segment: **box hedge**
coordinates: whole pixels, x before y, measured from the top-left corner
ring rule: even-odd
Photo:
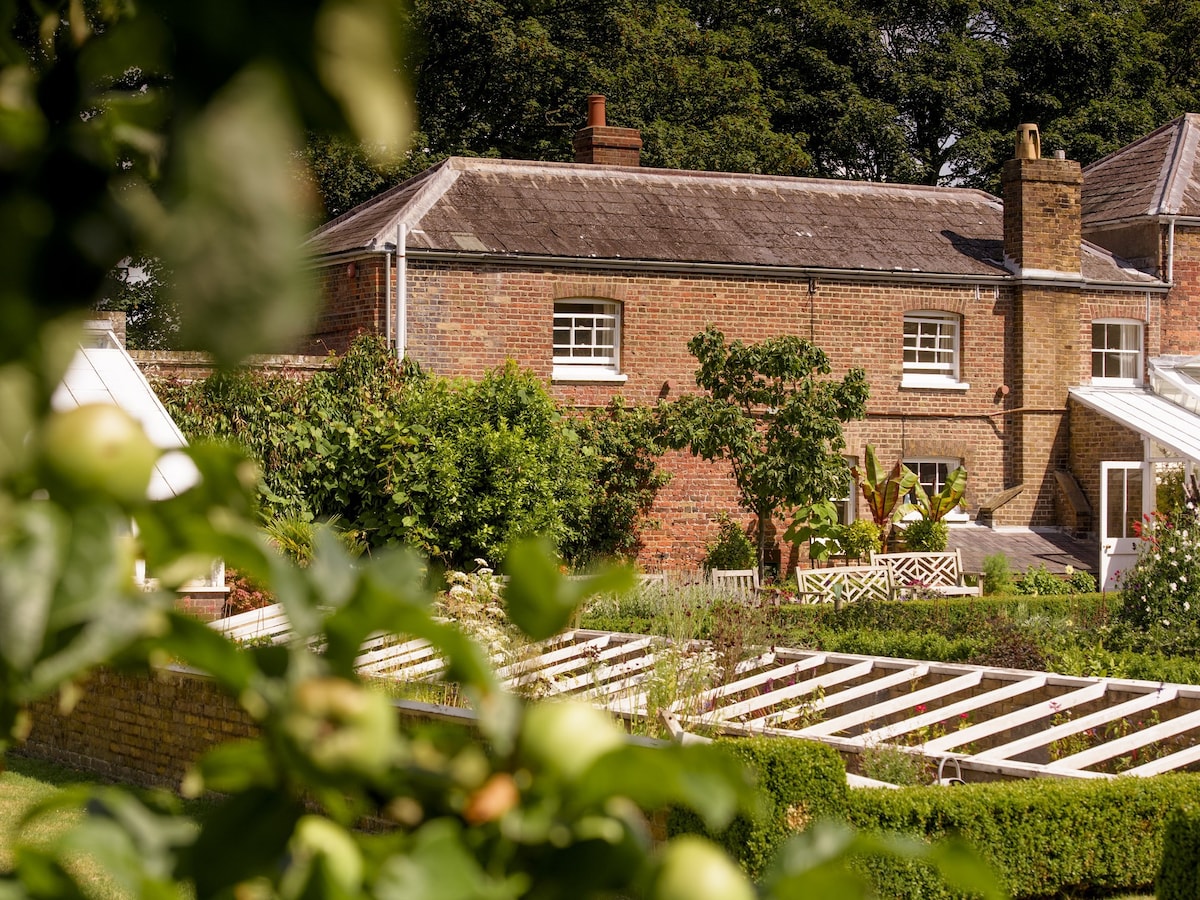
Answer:
[[[1131,778],[1090,781],[1031,781],[967,785],[960,787],[853,791],[848,800],[848,821],[859,829],[904,832],[932,840],[955,833],[974,846],[993,868],[1006,890],[1015,898],[1038,898],[1064,895],[1099,895],[1119,891],[1146,891],[1154,882],[1163,854],[1165,824],[1173,810],[1182,803],[1200,803],[1200,778],[1190,775],[1165,775],[1147,779]],[[872,859],[864,864],[882,897],[911,900],[953,897],[925,867],[915,864]]]
[[[736,756],[750,769],[762,791],[764,806],[761,816],[752,821],[740,816],[720,835],[712,835],[753,877],[760,874],[779,846],[789,835],[806,827],[810,821],[821,818],[845,819],[848,792],[844,767],[840,756],[831,747],[811,742],[777,738],[722,739],[718,743]],[[704,832],[704,827],[698,817],[686,810],[674,810],[667,819],[668,835]]]
[[[1200,805],[1188,803],[1176,808],[1167,821],[1163,841],[1163,855],[1156,882],[1156,897],[1160,900],[1194,900],[1200,896]]]

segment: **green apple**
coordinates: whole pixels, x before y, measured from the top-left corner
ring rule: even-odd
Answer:
[[[740,868],[718,847],[706,839],[693,835],[684,835],[674,839],[663,850],[651,887],[650,896],[653,900],[754,900],[756,893],[750,881]]]
[[[40,463],[52,495],[68,500],[98,497],[116,501],[128,507],[145,503],[150,480],[161,451],[152,444],[139,422],[119,407],[106,403],[94,403],[51,414],[43,428],[40,445]]]
[[[520,749],[522,758],[529,763],[570,780],[576,779],[600,756],[621,746],[625,740],[625,733],[617,726],[609,715],[583,702],[573,700],[545,702],[531,706],[527,711],[521,732]]]

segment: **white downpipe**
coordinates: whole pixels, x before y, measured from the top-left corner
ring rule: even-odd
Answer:
[[[1175,218],[1171,217],[1168,221],[1168,244],[1167,257],[1166,282],[1173,285],[1174,244],[1175,246]]]
[[[390,343],[392,339],[393,331],[392,257],[391,251],[385,251],[385,295],[386,299],[385,314],[385,340]]]
[[[395,348],[398,359],[403,359],[406,351],[407,335],[407,259],[406,249],[407,229],[406,223],[399,223],[397,227],[396,240],[396,257],[397,287]]]

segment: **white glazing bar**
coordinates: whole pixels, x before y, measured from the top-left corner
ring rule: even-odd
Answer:
[[[1161,740],[1191,731],[1200,727],[1200,709],[1160,723],[1073,755],[1052,762],[1046,768],[1051,771],[1058,771],[1062,769],[1083,769],[1095,764],[1130,752]]]
[[[1004,731],[1052,716],[1057,712],[1085,703],[1101,699],[1108,689],[1108,684],[1099,682],[987,721],[971,725],[947,735],[926,742],[924,746],[927,753],[940,753]]]
[[[1149,693],[1079,718],[1064,722],[1037,733],[974,755],[978,759],[985,760],[1010,758],[1039,747],[1048,745],[1054,741],[1145,711],[1174,700],[1177,694],[1174,688],[1164,686],[1162,690]]]
[[[898,712],[972,688],[982,682],[983,672],[976,671],[967,673],[956,678],[837,717],[803,729],[800,733],[805,736],[818,737],[829,735],[892,715]],[[954,710],[950,716],[986,705],[988,693],[960,703],[963,709]],[[1013,686],[1009,685],[997,690],[1005,692],[1003,699],[1013,695]],[[943,715],[952,707],[946,707],[937,714]],[[974,705],[965,706],[969,702]]]
[[[760,671],[725,685],[712,689],[701,694],[699,700],[705,703],[748,690],[757,688],[772,679],[781,679],[817,668],[826,662],[826,656],[819,654],[808,658],[788,663],[766,671]]]
[[[785,687],[774,690],[716,710],[714,717],[719,721],[726,721],[798,697],[813,693],[818,689],[822,689],[867,675],[872,671],[873,661],[866,661]]]
[[[1126,770],[1121,774],[1127,776],[1146,777],[1176,770],[1200,760],[1200,743],[1147,762],[1139,766]]]
[[[879,691],[886,690],[897,685],[911,682],[922,677],[928,673],[928,666],[920,665],[907,670],[902,670],[884,675],[869,682],[852,687],[845,690],[827,694],[823,697],[815,698],[810,702],[794,708],[796,714],[814,713],[855,700]],[[754,719],[746,724],[752,726],[765,724],[768,719],[773,720],[775,727],[786,727],[783,723],[788,712],[793,710],[778,712]]]

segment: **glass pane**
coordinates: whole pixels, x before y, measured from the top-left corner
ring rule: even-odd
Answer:
[[[1107,494],[1106,531],[1109,538],[1125,538],[1125,470],[1109,470],[1107,477]]]
[[[1126,525],[1124,537],[1134,537],[1137,532],[1135,526],[1140,522],[1142,509],[1143,479],[1143,472],[1139,469],[1127,470],[1126,513],[1125,521]]]

